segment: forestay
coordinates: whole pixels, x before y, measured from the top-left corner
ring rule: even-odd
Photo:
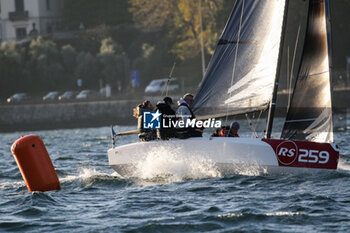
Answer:
[[[331,101],[331,86],[330,72],[329,68],[331,64],[331,52],[329,14],[329,4],[328,0],[310,0],[309,6],[308,23],[303,53],[302,58],[290,107],[287,116],[281,138],[286,139],[314,141],[315,142],[333,142],[332,108]]]
[[[248,0],[237,0],[236,4],[222,34],[203,80],[196,96],[193,108],[197,118],[202,118],[219,117],[266,109],[271,100],[277,68],[279,51],[281,42],[282,29],[286,0],[266,0],[262,1]]]

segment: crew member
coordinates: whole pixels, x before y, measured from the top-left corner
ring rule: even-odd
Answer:
[[[133,110],[134,112],[133,116],[137,118],[138,118],[138,129],[140,132],[138,135],[141,141],[148,141],[155,140],[156,138],[156,131],[153,129],[144,129],[143,124],[143,113],[149,111],[153,111],[154,109],[152,103],[148,100],[147,100],[140,104]]]
[[[229,125],[231,126],[223,126],[220,128],[215,130],[211,136],[214,137],[239,137],[238,132],[240,126],[238,122],[233,122]]]
[[[179,124],[178,123],[177,130],[178,137],[183,139],[191,137],[202,137],[202,129],[199,129],[195,127],[186,127],[186,124],[188,120],[196,119],[195,118],[195,116],[191,109],[192,105],[194,101],[194,97],[191,93],[186,93],[178,102],[179,109],[176,112],[176,117],[178,121],[182,121],[185,126],[184,128],[180,128]]]
[[[176,117],[175,112],[172,108],[173,102],[171,98],[169,97],[165,97],[162,102],[158,103],[156,106],[156,110],[160,110],[158,111],[162,114],[161,117],[161,129],[157,129],[157,136],[158,138],[163,140],[167,140],[176,136],[176,131],[174,127],[174,122],[176,121]]]
[[[230,126],[230,130],[228,136],[229,137],[239,137],[238,131],[240,128],[240,126],[238,122],[232,122]]]

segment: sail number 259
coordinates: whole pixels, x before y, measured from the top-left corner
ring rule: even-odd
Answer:
[[[299,155],[298,160],[299,162],[310,163],[315,163],[326,164],[329,160],[329,152],[327,151],[309,150],[303,149],[299,149]]]

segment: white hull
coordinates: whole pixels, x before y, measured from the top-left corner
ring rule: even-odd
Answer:
[[[176,139],[164,141],[139,142],[121,146],[108,150],[108,157],[110,166],[118,173],[123,176],[139,176],[140,170],[144,169],[146,166],[150,166],[153,174],[171,173],[171,168],[167,168],[166,165],[172,166],[177,162],[179,167],[192,165],[195,166],[210,167],[210,172],[214,171],[221,175],[239,173],[242,169],[249,170],[252,166],[254,171],[286,171],[297,170],[302,172],[311,169],[307,168],[288,166],[280,166],[278,159],[274,150],[269,144],[260,139],[234,138],[229,138],[217,137],[215,138],[192,138],[184,140]],[[154,163],[162,163],[161,167],[154,166]]]

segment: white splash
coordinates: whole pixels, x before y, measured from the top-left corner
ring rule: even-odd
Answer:
[[[181,181],[185,179],[197,179],[213,177],[217,177],[221,176],[214,164],[211,160],[202,155],[196,155],[189,157],[181,154],[179,149],[173,148],[170,151],[169,148],[162,147],[158,147],[148,152],[144,159],[136,164],[136,170],[133,175],[143,179],[166,178],[168,181],[173,182]]]
[[[338,165],[338,169],[346,171],[350,171],[350,164],[345,162],[344,160],[340,159]]]
[[[261,166],[257,164],[239,164],[235,167],[234,172],[234,174],[237,174],[245,176],[258,176],[265,175],[269,174],[267,168]]]

